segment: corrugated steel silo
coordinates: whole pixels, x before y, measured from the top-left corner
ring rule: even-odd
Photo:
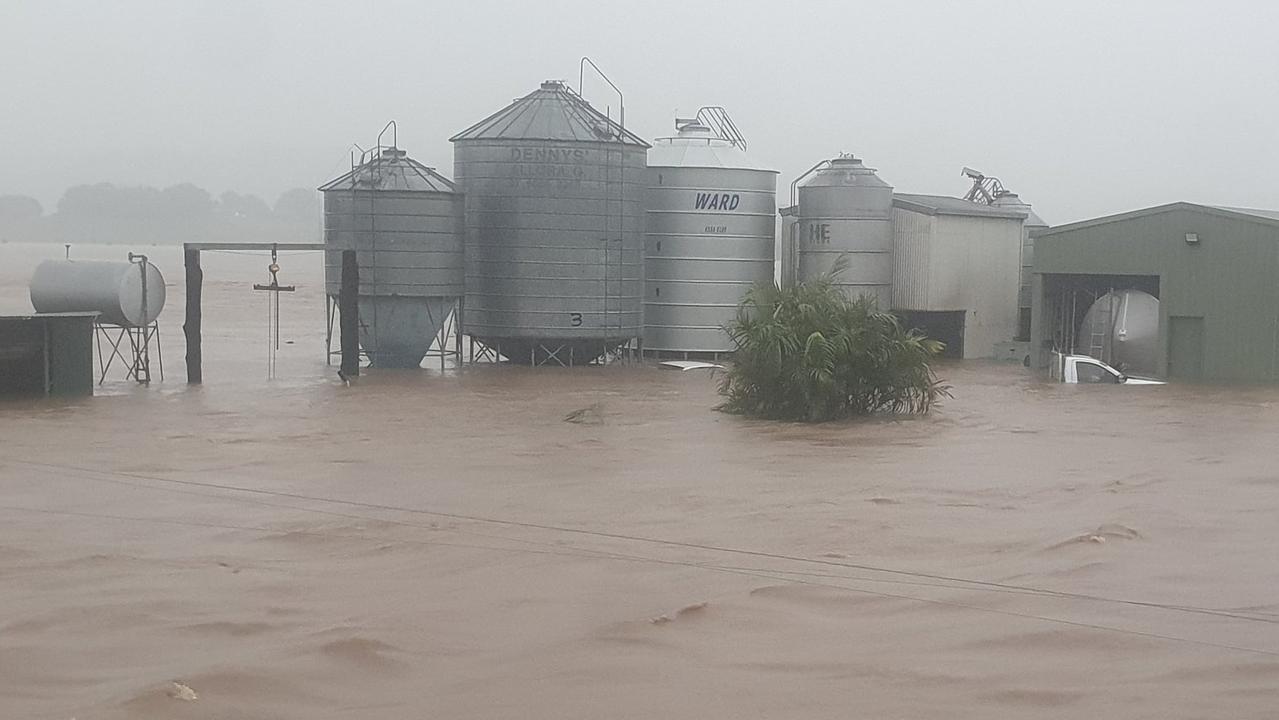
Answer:
[[[861,160],[850,155],[842,155],[818,165],[798,187],[799,220],[798,225],[798,280],[805,281],[826,272],[840,255],[848,254],[849,266],[837,279],[837,285],[851,297],[866,295],[876,299],[880,308],[886,310],[890,307],[893,272],[892,255],[893,242],[892,233],[893,188],[877,176],[874,169],[866,167]]]
[[[465,332],[516,363],[584,364],[641,336],[642,308],[645,152],[649,145],[594,108],[562,82],[551,81],[454,137],[455,177],[466,198],[466,261]]]
[[[391,368],[417,367],[463,292],[463,203],[452,182],[432,169],[409,158],[405,151],[391,147],[367,159],[352,170],[319,188],[324,196],[325,260],[326,292],[335,297],[340,290],[342,250],[356,250],[359,273],[360,342],[374,367]]]
[[[1031,308],[1031,302],[1033,271],[1033,240],[1030,233],[1049,226],[1034,211],[1031,205],[1022,201],[1016,193],[1004,192],[996,196],[991,205],[1012,209],[1025,214],[1027,219],[1023,222],[1019,300],[1019,308]]]
[[[752,285],[773,281],[775,244],[776,172],[750,161],[739,141],[724,139],[700,121],[677,121],[677,135],[657,139],[648,154],[647,235],[645,254],[644,348],[661,353],[723,353],[735,349],[724,328],[735,316],[737,304]]]

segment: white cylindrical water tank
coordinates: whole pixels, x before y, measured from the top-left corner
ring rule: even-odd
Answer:
[[[1141,290],[1126,289],[1112,291],[1102,296],[1090,307],[1081,323],[1077,336],[1077,352],[1094,356],[1125,371],[1143,373],[1157,373],[1159,356],[1159,299]]]
[[[32,304],[38,313],[83,312],[100,312],[99,322],[129,327],[147,326],[156,320],[164,306],[166,295],[164,280],[158,269],[149,263],[67,260],[50,260],[39,264],[28,287]]]

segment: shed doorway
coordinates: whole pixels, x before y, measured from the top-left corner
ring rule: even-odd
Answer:
[[[1041,316],[1045,325],[1041,337],[1045,349],[1063,353],[1088,355],[1113,364],[1113,344],[1107,339],[1114,327],[1096,328],[1082,326],[1088,311],[1097,300],[1112,292],[1127,290],[1138,290],[1160,298],[1160,277],[1152,275],[1097,275],[1075,274],[1043,274],[1043,310]],[[1146,372],[1156,372],[1154,367],[1145,369]]]
[[[961,360],[964,356],[964,335],[966,311],[896,311],[904,328],[916,330],[930,338],[946,343],[940,357]]]

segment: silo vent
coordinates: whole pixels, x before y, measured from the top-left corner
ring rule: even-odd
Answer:
[[[545,80],[540,87],[544,90],[564,90],[564,82],[559,80]]]
[[[692,131],[708,131],[711,129],[698,118],[675,118],[675,131],[680,132],[687,130]]]

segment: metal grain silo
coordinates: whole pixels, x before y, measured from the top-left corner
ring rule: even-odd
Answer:
[[[843,155],[817,165],[798,185],[798,249],[797,270],[798,280],[805,281],[826,272],[840,255],[848,255],[849,266],[835,281],[850,297],[865,295],[877,300],[879,308],[886,310],[890,307],[893,272],[892,255],[893,242],[892,233],[893,188],[877,176],[874,169],[866,167],[861,160],[850,155]]]
[[[646,352],[716,354],[732,351],[734,346],[724,329],[735,317],[737,305],[750,286],[773,281],[775,244],[776,172],[759,166],[747,157],[742,140],[724,138],[698,120],[676,121],[677,135],[657,139],[648,154],[647,233],[645,257],[644,344]]]
[[[1026,219],[1023,224],[1019,297],[1019,308],[1028,310],[1031,306],[1031,285],[1033,277],[1033,240],[1030,233],[1049,226],[1034,211],[1031,205],[1022,201],[1016,193],[1006,191],[997,195],[991,205],[1008,208],[1026,214]]]
[[[647,143],[595,109],[562,82],[550,81],[454,137],[455,177],[466,198],[466,264],[465,331],[476,340],[516,363],[584,364],[641,336],[645,159]]]
[[[344,175],[318,188],[324,195],[325,260],[326,292],[335,297],[340,290],[342,250],[355,250],[359,272],[359,305],[360,341],[373,366],[385,368],[417,368],[463,291],[463,200],[447,178],[408,157],[403,149],[385,147]]]

